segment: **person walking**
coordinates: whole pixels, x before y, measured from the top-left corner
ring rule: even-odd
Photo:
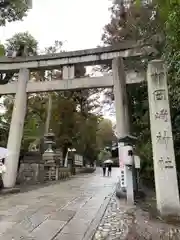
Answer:
[[[106,165],[104,164],[102,165],[103,171],[103,177],[105,177],[106,173]]]
[[[3,175],[6,171],[5,163],[5,159],[3,158],[4,159],[0,159],[0,189],[1,191],[4,187],[3,180]]]
[[[111,176],[112,169],[112,165],[110,163],[108,166],[108,176]]]

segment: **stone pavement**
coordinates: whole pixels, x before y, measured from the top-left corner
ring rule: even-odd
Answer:
[[[30,191],[13,195],[3,196],[0,197],[0,240],[21,240],[19,239],[30,240],[90,240],[106,208],[110,198],[114,191],[119,169],[115,168],[112,172],[112,177],[102,177],[101,169],[97,169],[95,173],[91,174],[81,175],[70,180],[62,182]]]

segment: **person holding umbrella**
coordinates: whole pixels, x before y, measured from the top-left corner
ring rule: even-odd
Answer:
[[[113,161],[109,159],[105,161],[104,160],[104,164],[107,164],[108,170],[108,176],[111,176],[112,169],[112,165]]]

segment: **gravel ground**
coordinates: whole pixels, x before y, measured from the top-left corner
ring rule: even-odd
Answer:
[[[150,214],[146,211],[142,210],[139,206],[128,206],[125,201],[116,199],[114,195],[110,202],[98,228],[94,236],[93,240],[119,240],[117,239],[124,240],[180,240],[180,224],[172,225],[173,224],[168,224],[157,218],[152,218]]]
[[[127,236],[129,232],[129,226],[133,225],[134,218],[132,214],[129,213],[134,211],[134,207],[131,207],[127,205],[122,201],[118,201],[114,195],[110,202],[98,228],[94,236],[93,240],[97,240],[126,239]]]

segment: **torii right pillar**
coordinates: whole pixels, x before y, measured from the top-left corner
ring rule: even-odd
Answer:
[[[149,63],[148,67],[147,76],[148,86],[149,106],[150,116],[151,130],[151,134],[153,153],[154,170],[155,180],[156,193],[157,207],[160,213],[165,216],[170,215],[180,215],[180,207],[178,186],[177,177],[175,158],[173,141],[171,121],[169,102],[167,80],[167,73],[165,63],[161,60],[154,60]]]

